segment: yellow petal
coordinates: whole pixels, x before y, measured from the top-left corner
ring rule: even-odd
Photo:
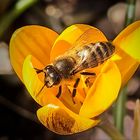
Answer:
[[[121,32],[116,38],[113,42],[115,45],[116,46],[120,48],[130,55],[130,56],[139,61],[140,61],[140,21],[137,21],[130,25]]]
[[[37,73],[36,72],[33,67],[32,62],[36,59],[32,56],[31,58],[31,55],[28,55],[25,59],[25,60],[23,64],[22,74],[23,76],[23,81],[26,87],[30,94],[34,99],[37,102],[41,105],[43,105],[41,106],[48,104],[53,102],[51,101],[53,101],[57,102],[58,100],[53,93],[58,89],[56,88],[48,88],[44,87],[44,88],[39,94],[40,89],[42,88],[44,84],[42,83],[38,77]]]
[[[139,62],[135,60],[137,59],[138,60],[140,56],[140,48],[139,46],[140,42],[139,38],[140,34],[140,21],[137,21],[130,25],[125,29],[117,36],[113,42],[113,43],[116,47],[116,55],[115,55],[111,58],[117,65],[120,70],[120,71],[122,78],[122,85],[123,87],[132,76],[138,67],[139,66]]]
[[[109,108],[116,99],[118,95],[121,84],[121,76],[119,71],[115,63],[108,61],[103,67],[100,74],[98,76],[93,85],[88,92],[84,102],[82,106],[80,111],[80,115],[90,118],[94,117],[102,113],[108,108]]]
[[[118,68],[119,68],[121,75],[122,83],[122,87],[125,85],[135,72],[137,69],[139,65],[139,63],[134,59],[124,52],[123,50],[119,49],[117,50],[117,54],[116,54],[110,59],[112,60],[116,63]]]
[[[85,41],[86,43],[87,41],[87,43],[92,41],[92,43],[100,41],[105,41],[107,40],[104,34],[98,29],[94,27],[88,25],[80,24],[76,24],[74,25],[73,25],[65,29],[56,40],[51,51],[51,61],[52,61],[58,56],[64,53],[68,48],[72,47],[73,44],[74,46],[76,42],[79,38],[80,37],[84,34],[85,34],[85,38],[82,38],[84,39],[80,41],[83,41],[83,45]],[[87,31],[89,30],[89,32],[85,32]],[[81,43],[82,45],[82,42],[78,42]]]
[[[53,31],[47,28],[39,26],[33,25],[31,26],[25,26],[17,30],[16,31],[13,35],[10,42],[10,59],[14,69],[17,74],[22,81],[22,68],[23,62],[26,56],[30,54],[37,58],[43,65],[45,65],[49,63],[50,53],[51,48],[54,42],[58,35]],[[38,64],[33,64],[38,68],[42,67]]]
[[[76,114],[72,112],[63,106],[55,103],[56,104],[49,104],[43,107],[37,111],[37,115],[42,124],[50,130],[58,134],[63,135],[67,135],[76,133],[84,131],[94,126],[98,123],[99,123],[99,120],[94,120],[83,117]]]

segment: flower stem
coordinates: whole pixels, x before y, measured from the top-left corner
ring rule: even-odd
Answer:
[[[3,16],[0,20],[0,37],[2,37],[2,36],[6,30],[12,23],[15,19],[27,9],[36,2],[38,1],[36,0],[18,0],[13,9]]]
[[[124,122],[125,110],[126,95],[126,91],[127,87],[124,87],[121,91],[115,106],[113,112],[114,110],[114,122],[117,129],[123,134],[124,127],[123,129]]]
[[[120,93],[119,97],[116,103],[116,106],[114,108],[114,120],[116,128],[123,134],[124,116],[125,118],[125,108],[126,96],[126,92],[127,86],[125,86]],[[134,21],[135,15],[135,8],[136,0],[127,0],[127,7],[126,18],[124,27],[128,26],[128,25]]]
[[[101,124],[99,125],[99,129],[100,127],[107,135],[108,133],[108,137],[109,135],[112,139],[113,140],[124,140],[124,138],[121,134],[114,126],[115,125],[112,125],[108,119],[103,119],[105,120],[102,120]]]
[[[135,17],[135,8],[136,0],[127,0],[127,10],[125,20],[125,28],[127,26],[134,21]]]

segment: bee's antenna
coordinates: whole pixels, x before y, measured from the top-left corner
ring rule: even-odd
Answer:
[[[46,83],[44,83],[44,84],[40,90],[35,96],[37,97],[39,95],[46,85]]]

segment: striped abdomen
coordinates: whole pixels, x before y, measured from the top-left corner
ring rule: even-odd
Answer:
[[[77,73],[78,72],[88,68],[92,68],[97,66],[101,64],[105,61],[111,57],[115,50],[115,46],[110,42],[99,42],[95,43],[91,43],[87,45],[83,46],[79,48],[75,48],[77,47],[71,49],[64,55],[60,57],[60,56],[57,58],[53,64],[64,77],[68,77]]]
[[[105,61],[110,58],[115,51],[115,46],[110,42],[99,42],[95,43],[92,43],[85,46],[84,45],[84,49],[79,53],[82,54],[87,54],[87,57],[86,55],[82,58],[84,58],[82,63],[82,67],[80,69],[79,67],[79,71],[81,69],[92,68],[97,66],[101,64]],[[83,55],[79,56],[82,57],[82,56]],[[84,53],[85,52],[87,53]]]
[[[103,63],[103,62],[111,57],[115,51],[115,46],[110,42],[100,42],[96,43],[95,44],[93,43],[89,44],[93,47],[90,48],[92,49],[91,52],[92,57],[93,57],[95,58],[92,58],[96,60],[98,64]]]

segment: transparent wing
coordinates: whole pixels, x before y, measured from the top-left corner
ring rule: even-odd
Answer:
[[[83,47],[84,46],[91,43],[97,42],[99,40],[96,40],[95,33],[95,28],[94,31],[91,27],[90,29],[86,30],[75,42],[72,46],[65,54],[71,53],[69,54],[74,53],[75,53],[76,50],[76,52],[82,49]]]
[[[68,57],[72,57],[74,58],[76,62],[76,66],[75,66],[74,70],[79,71],[85,69],[82,64],[87,62],[88,60],[88,62],[91,61],[88,55],[85,55],[85,51],[88,51],[88,49],[84,49],[85,46],[91,44],[89,43],[94,43],[98,42],[107,41],[107,40],[103,34],[98,29],[94,28],[89,28],[91,29],[86,30],[75,42],[70,49],[67,50],[61,57],[65,58]],[[93,65],[97,65],[95,64],[93,64],[94,63],[94,59],[92,59],[93,62],[92,63]],[[81,55],[78,55],[80,51]],[[87,68],[89,67],[88,65]]]

